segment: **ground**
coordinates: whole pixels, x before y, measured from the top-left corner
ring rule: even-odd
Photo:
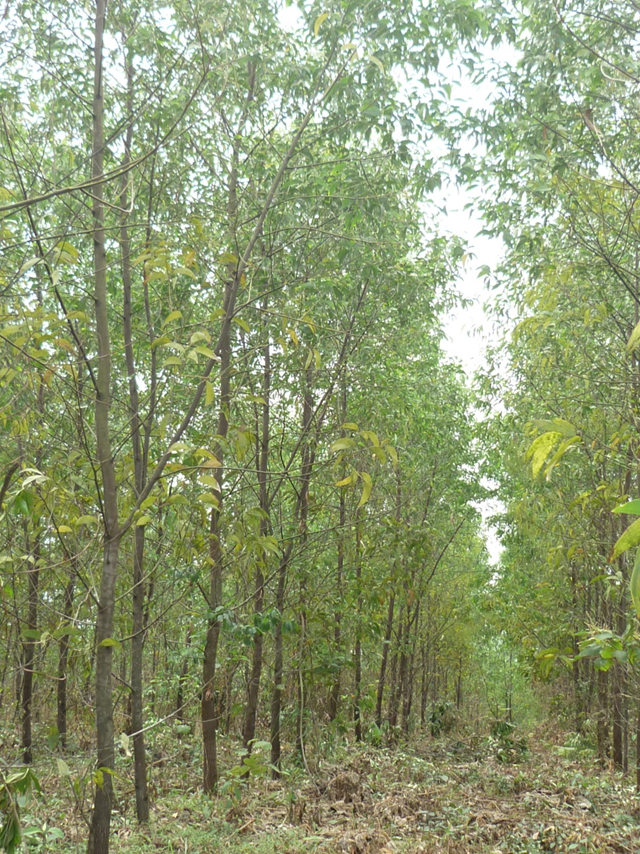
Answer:
[[[441,854],[478,854],[534,852],[640,852],[640,798],[636,797],[632,778],[599,766],[587,740],[545,728],[519,737],[508,733],[500,737],[456,736],[439,739],[425,738],[392,747],[346,746],[334,750],[331,763],[322,763],[312,778],[295,768],[281,781],[271,781],[257,761],[254,775],[245,786],[229,775],[223,794],[216,801],[206,797],[197,789],[196,745],[177,743],[173,754],[157,755],[152,776],[153,815],[149,826],[140,830],[135,821],[130,758],[123,751],[117,784],[119,807],[114,817],[112,850],[120,854],[237,852],[241,854],[297,854],[303,852],[358,854]],[[26,807],[31,852],[83,852],[87,829],[81,815],[81,786],[72,784],[76,773],[74,761],[69,759],[70,777],[65,779],[65,767],[53,758],[38,770],[45,798]]]

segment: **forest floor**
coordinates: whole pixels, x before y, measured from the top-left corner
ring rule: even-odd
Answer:
[[[214,802],[194,788],[194,748],[178,745],[177,753],[158,758],[152,781],[152,821],[146,829],[137,827],[131,779],[133,761],[123,755],[116,785],[120,804],[114,817],[112,850],[118,854],[148,854],[165,851],[174,854],[213,854],[220,851],[261,854],[316,852],[352,854],[441,854],[474,854],[548,852],[640,852],[640,797],[635,796],[633,774],[623,775],[598,767],[592,750],[582,739],[545,728],[529,734],[528,738],[446,737],[387,748],[364,747],[343,749],[341,756],[322,765],[315,780],[296,770],[279,782],[258,775],[242,786],[232,775],[222,796]],[[72,777],[64,781],[65,767],[53,758],[49,766],[36,767],[45,797],[28,805],[29,851],[84,852],[86,828],[73,793],[73,762],[69,760]]]

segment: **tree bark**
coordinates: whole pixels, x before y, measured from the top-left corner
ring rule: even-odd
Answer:
[[[69,636],[65,634],[60,639],[58,660],[57,683],[57,727],[60,747],[64,751],[67,746],[67,675],[69,644]],[[63,626],[70,626],[73,612],[73,603],[75,587],[76,572],[75,561],[73,561],[68,580],[65,588],[63,610],[64,622]]]
[[[260,521],[260,535],[265,538],[270,531],[269,516],[268,485],[267,481],[269,457],[270,402],[271,371],[269,337],[268,329],[266,330],[267,340],[263,349],[264,357],[264,364],[262,390],[262,420],[259,443],[258,468],[258,484],[260,508],[263,514]],[[254,637],[251,675],[248,684],[246,713],[243,730],[243,743],[246,750],[250,750],[255,736],[260,684],[263,661],[263,631],[256,625],[256,633]],[[264,553],[257,559],[254,599],[254,620],[256,624],[262,613],[264,601]],[[263,302],[263,311],[267,309],[266,296]]]
[[[220,343],[220,403],[217,430],[217,455],[220,465],[215,469],[218,486],[218,505],[211,508],[209,538],[209,554],[211,563],[209,601],[210,613],[203,662],[203,680],[201,705],[203,748],[203,783],[206,794],[216,792],[218,782],[217,745],[217,733],[219,721],[219,706],[216,701],[215,686],[215,674],[220,633],[220,623],[218,609],[222,607],[224,558],[221,540],[220,522],[223,505],[223,484],[224,442],[228,434],[231,397],[231,354],[230,333],[228,324],[222,328],[224,334]],[[235,281],[228,279],[225,290],[225,312],[229,314]]]
[[[147,765],[144,734],[143,691],[143,651],[145,634],[144,619],[144,557],[146,526],[135,526],[134,533],[132,604],[131,670],[131,724],[134,760],[134,782],[138,823],[147,823],[149,819],[149,801],[147,781]],[[132,315],[132,281],[129,234],[125,214],[121,224],[120,235],[123,287],[123,319],[125,356],[129,383],[129,415],[134,468],[135,495],[138,499],[146,484],[146,474],[143,457],[139,400],[133,344]],[[129,112],[133,114],[133,67],[127,59],[126,66]],[[129,164],[132,140],[132,127],[130,123],[126,134],[124,164]],[[122,178],[120,202],[122,209],[128,208],[127,175]],[[156,392],[152,387],[151,397]]]
[[[121,534],[118,521],[117,492],[114,462],[111,449],[110,418],[111,353],[109,332],[107,294],[107,268],[102,177],[104,170],[103,36],[105,21],[105,0],[96,0],[94,59],[93,133],[92,138],[93,216],[94,266],[94,293],[98,364],[95,410],[95,424],[97,452],[102,478],[103,530],[103,558],[97,621],[96,689],[95,693],[96,713],[97,759],[95,798],[88,847],[90,854],[108,854],[113,794],[112,776],[115,763],[112,687],[113,628],[118,557]]]
[[[23,670],[21,707],[22,705],[22,740],[23,762],[30,765],[33,759],[32,752],[32,718],[33,684],[36,637],[32,634],[23,642]],[[37,632],[38,596],[41,554],[40,549],[40,534],[37,532],[30,556],[33,561],[28,563],[27,575],[28,581],[28,610],[27,627],[30,633]]]
[[[362,581],[362,551],[363,547],[362,536],[362,527],[364,515],[364,507],[359,507],[356,511],[355,538],[355,574],[357,591],[356,636],[354,655],[355,688],[353,710],[356,742],[362,742],[361,699],[362,662],[362,643],[361,639],[362,601],[361,589]]]

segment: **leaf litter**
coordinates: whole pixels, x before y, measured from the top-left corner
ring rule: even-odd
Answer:
[[[532,854],[539,852],[571,852],[593,854],[640,852],[640,799],[635,793],[632,778],[599,766],[592,752],[561,747],[545,732],[529,737],[530,749],[519,763],[507,764],[487,738],[432,739],[386,748],[349,746],[341,762],[321,764],[313,781],[300,772],[276,781],[258,778],[242,789],[241,798],[210,800],[187,785],[186,769],[174,764],[157,778],[152,821],[148,829],[137,828],[132,800],[121,793],[118,812],[114,817],[114,850],[121,852],[176,851],[205,854],[221,851],[293,854],[304,851],[346,854]],[[80,850],[81,828],[67,827],[58,851]],[[132,778],[121,777],[122,789]],[[51,778],[49,792],[56,786]]]

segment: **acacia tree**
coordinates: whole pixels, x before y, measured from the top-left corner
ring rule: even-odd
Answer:
[[[442,93],[415,103],[404,98],[396,69],[411,67],[426,82],[444,50],[486,31],[487,20],[463,1],[415,8],[356,4],[304,9],[305,27],[287,35],[270,3],[133,8],[98,2],[90,15],[61,2],[48,9],[21,6],[6,17],[14,46],[0,81],[13,113],[2,124],[3,351],[2,406],[11,433],[2,450],[7,556],[24,555],[28,608],[22,663],[25,713],[32,708],[30,683],[42,582],[62,604],[66,625],[51,627],[60,642],[60,684],[66,687],[69,644],[94,621],[96,648],[83,651],[94,664],[97,758],[90,851],[108,851],[115,765],[112,671],[117,660],[127,669],[121,638],[131,638],[130,689],[138,819],[148,818],[144,741],[144,639],[151,609],[174,592],[169,552],[204,598],[197,614],[204,650],[201,695],[205,790],[213,791],[219,778],[217,756],[219,653],[234,584],[245,591],[252,664],[244,718],[247,748],[255,736],[267,633],[274,628],[271,727],[278,764],[287,611],[297,625],[297,735],[302,753],[313,678],[313,642],[320,636],[344,666],[347,646],[355,637],[357,678],[351,694],[360,736],[367,678],[379,668],[367,622],[378,606],[367,603],[362,590],[386,571],[372,557],[381,538],[369,501],[379,478],[378,514],[387,515],[385,486],[396,495],[394,420],[400,406],[374,425],[370,407],[383,410],[384,393],[371,396],[368,363],[382,347],[393,350],[390,366],[425,353],[402,349],[394,330],[416,335],[434,366],[441,360],[435,314],[453,262],[438,243],[422,256],[416,202],[439,178],[416,145],[439,125]],[[311,555],[323,551],[358,616],[328,637],[317,619],[323,588],[310,571]],[[401,686],[409,719],[412,663],[405,661]],[[20,545],[10,515],[33,527]],[[7,628],[6,647],[19,648],[16,620]],[[59,734],[66,736],[66,699],[60,696]],[[133,596],[130,618],[117,605],[125,594]],[[411,299],[423,318],[414,323],[405,309]],[[403,641],[420,630],[416,609]],[[22,75],[30,61],[40,70],[33,80]],[[42,567],[63,567],[62,575],[42,574]],[[333,681],[334,716],[341,699]],[[357,431],[339,426],[356,418]],[[45,444],[37,426],[50,430]],[[153,570],[144,559],[153,548]]]
[[[639,23],[636,4],[585,3],[575,8],[561,1],[541,10],[527,4],[508,21],[504,31],[520,51],[517,64],[496,74],[502,98],[479,118],[489,149],[486,165],[499,195],[486,209],[489,227],[502,234],[509,249],[504,269],[520,321],[508,349],[518,387],[506,396],[511,410],[503,425],[506,435],[528,435],[521,448],[529,463],[526,469],[508,453],[504,481],[510,504],[504,526],[509,533],[502,586],[513,602],[513,578],[545,578],[534,614],[518,616],[526,629],[527,654],[545,674],[562,656],[571,669],[578,728],[594,695],[598,697],[598,742],[602,754],[607,750],[606,705],[613,706],[613,761],[623,767],[622,706],[627,653],[618,654],[612,680],[601,658],[597,678],[577,656],[585,622],[596,622],[620,634],[625,628],[627,607],[624,580],[630,573],[619,538],[623,529],[612,511],[634,488],[636,468],[637,368],[632,333],[638,321],[636,204],[637,200],[635,111],[630,98],[638,78],[634,45]],[[561,605],[564,618],[550,627],[544,609]],[[531,476],[549,481],[532,485]],[[514,638],[523,629],[513,625]]]

